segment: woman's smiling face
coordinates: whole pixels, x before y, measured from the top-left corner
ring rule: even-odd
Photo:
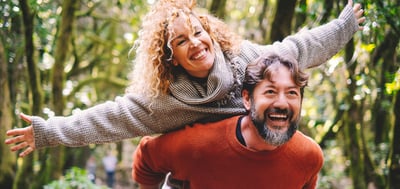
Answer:
[[[192,15],[188,16],[184,14],[180,14],[173,22],[173,30],[174,34],[170,44],[172,49],[173,55],[173,63],[175,66],[180,65],[192,76],[200,78],[204,78],[207,77],[213,65],[215,57],[215,54],[211,37],[203,27],[200,22],[196,17]]]

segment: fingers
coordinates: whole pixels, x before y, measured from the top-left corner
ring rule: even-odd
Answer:
[[[26,142],[22,142],[18,144],[16,144],[16,145],[11,147],[10,150],[14,152],[20,150],[24,148],[29,147],[28,143]]]
[[[355,15],[358,23],[361,24],[364,22],[365,22],[366,18],[364,17],[363,16],[364,11],[361,9],[359,11],[355,12]]]
[[[13,143],[17,144],[13,146],[9,149],[14,152],[16,151],[23,150],[19,155],[20,157],[24,157],[29,154],[33,152],[35,150],[35,146],[34,145],[29,143],[30,142],[25,141],[23,136],[20,136],[16,137],[9,139],[6,140],[6,144],[15,144]],[[25,150],[22,149],[26,148],[25,149]]]
[[[5,144],[14,144],[22,142],[26,141],[25,140],[25,139],[24,135],[19,135],[21,136],[18,136],[11,138],[5,140]]]
[[[363,24],[367,18],[363,17],[364,11],[361,6],[361,4],[357,3],[353,6],[353,11],[357,20],[357,22],[359,25],[359,30],[363,30],[364,28],[364,27],[360,25]],[[349,4],[350,2],[352,0],[349,0]]]
[[[7,131],[6,134],[8,136],[22,135],[27,134],[28,131],[29,133],[29,127],[32,127],[30,126],[25,128],[18,128],[10,130]]]
[[[366,18],[364,17],[361,18],[357,20],[359,24],[359,28],[359,30],[363,30],[365,28],[361,25],[360,24],[361,24],[365,22]]]
[[[34,151],[35,149],[33,147],[29,146],[29,147],[25,149],[27,150],[25,150],[19,154],[20,157],[24,157],[28,155]]]
[[[356,14],[357,11],[361,10],[361,4],[360,3],[356,3],[353,7],[353,10]]]
[[[34,148],[30,146],[29,147],[27,143],[22,143],[20,144],[19,144],[15,146],[14,146],[10,149],[14,152],[22,149],[26,147],[25,151],[24,149],[20,154],[19,152],[19,157],[24,157],[28,155],[34,151]]]
[[[361,4],[358,3],[354,5],[353,10],[356,17],[359,18],[363,15],[364,11],[361,7]]]
[[[23,128],[15,129],[7,131],[7,136],[14,136],[14,137],[6,139],[4,143],[8,145],[13,144],[17,144],[10,149],[13,151],[15,151],[27,146],[28,145],[34,148],[35,148],[34,139],[32,133],[31,127],[25,127],[27,128]]]
[[[353,5],[353,1],[352,0],[348,0],[348,5],[352,6]]]
[[[14,152],[20,150],[24,150],[18,156],[23,157],[31,153],[35,150],[35,142],[33,134],[33,130],[32,126],[29,126],[25,128],[21,128],[13,129],[6,132],[7,136],[12,136],[14,137],[5,140],[5,144],[16,144],[9,149]]]
[[[11,144],[20,142],[24,142],[24,141],[28,142],[29,145],[34,147],[34,142],[33,130],[32,126],[27,126],[29,127],[13,129],[6,132],[7,136],[15,136],[6,140],[5,143],[7,144]]]
[[[31,124],[32,121],[30,116],[25,115],[24,113],[20,113],[20,118],[26,122],[30,124]]]

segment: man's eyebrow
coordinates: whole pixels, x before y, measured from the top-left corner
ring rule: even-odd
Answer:
[[[298,90],[302,87],[300,87],[296,85],[288,87],[288,89],[293,89]]]
[[[274,83],[273,81],[272,83],[263,85],[264,88],[277,88],[275,84]],[[284,88],[289,89],[298,89],[302,87],[300,87],[295,84],[291,85],[288,85],[288,86]]]

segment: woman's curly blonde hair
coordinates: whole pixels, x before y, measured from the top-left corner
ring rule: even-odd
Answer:
[[[174,79],[174,74],[179,67],[172,66],[172,50],[169,46],[169,41],[168,36],[173,36],[172,29],[172,24],[175,18],[181,14],[192,15],[198,18],[206,32],[209,34],[214,43],[218,43],[224,53],[228,53],[233,54],[238,52],[241,38],[229,29],[227,25],[217,18],[207,14],[198,14],[194,12],[195,4],[195,0],[159,0],[153,7],[151,11],[144,17],[138,39],[135,43],[136,50],[133,70],[130,75],[131,83],[127,90],[128,93],[140,93],[151,98],[156,98],[159,94],[169,94],[169,85]]]

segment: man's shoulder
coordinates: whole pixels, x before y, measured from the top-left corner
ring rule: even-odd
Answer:
[[[310,137],[304,134],[300,131],[296,131],[296,132],[293,137],[291,142],[292,148],[292,149],[296,151],[296,153],[302,154],[308,156],[317,156],[322,157],[323,155],[322,149],[318,143]]]
[[[199,123],[195,123],[191,125],[186,126],[183,130],[192,129],[198,129],[202,130],[206,128],[209,129],[212,127],[209,126],[213,126],[212,128],[217,128],[226,127],[227,125],[236,124],[240,116],[233,116],[231,117],[217,121],[211,122]]]
[[[219,121],[213,122],[201,123],[197,123],[190,125],[188,125],[183,128],[163,134],[155,138],[151,136],[152,140],[173,141],[177,143],[181,143],[185,144],[188,142],[194,142],[198,140],[203,141],[212,140],[216,137],[220,138],[222,134],[226,133],[226,129],[229,127],[234,127],[238,120],[239,116],[232,116],[234,117],[227,118]]]
[[[173,135],[169,137],[178,137],[195,139],[196,138],[201,138],[201,140],[211,140],[215,137],[217,136],[218,137],[225,133],[226,133],[226,129],[229,127],[234,127],[236,124],[239,117],[240,116],[232,116],[234,117],[227,118],[219,121],[203,123],[197,123],[190,125],[188,125],[183,128],[173,132],[168,133],[168,135]]]

